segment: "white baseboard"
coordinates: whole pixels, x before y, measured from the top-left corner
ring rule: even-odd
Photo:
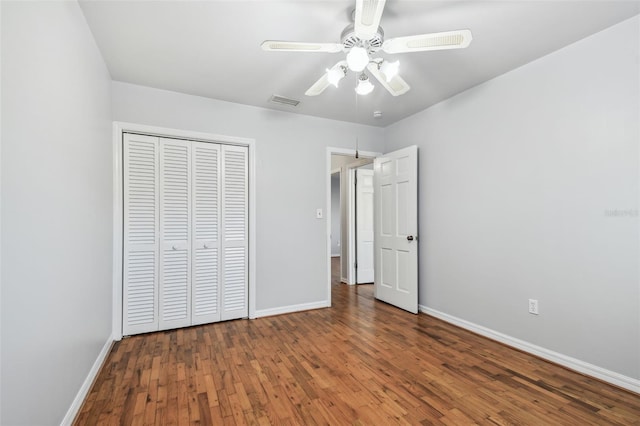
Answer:
[[[61,423],[61,426],[67,426],[72,424],[80,409],[93,383],[106,359],[109,354],[114,342],[113,336],[109,336],[87,376]]]
[[[640,394],[640,380],[617,373],[583,361],[533,344],[476,324],[430,308],[423,305],[419,305],[420,312],[422,312],[457,326],[468,330],[488,338],[537,356],[583,374],[596,378],[636,393]]]
[[[294,305],[292,305],[275,308],[260,310],[256,310],[255,315],[256,318],[290,313],[322,308],[330,307],[330,303],[327,301],[319,301],[321,302],[316,302]]]

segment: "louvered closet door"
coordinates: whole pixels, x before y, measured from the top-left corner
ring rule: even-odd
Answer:
[[[158,138],[131,134],[125,134],[123,147],[124,161],[123,191],[124,195],[124,215],[123,220],[124,230],[123,243],[124,247],[123,260],[123,334],[127,335],[158,330],[158,241],[159,219],[158,160]]]
[[[247,199],[248,189],[247,173],[248,151],[246,147],[228,146],[222,146],[222,237],[222,258],[221,319],[226,320],[247,317],[248,313],[247,269],[248,259],[247,229],[248,217],[248,203]]]
[[[160,235],[159,290],[159,329],[167,329],[191,325],[191,190],[191,143],[184,140],[160,139]]]
[[[192,220],[193,240],[192,251],[193,255],[192,264],[192,308],[191,317],[193,325],[220,321],[220,244],[221,202],[220,198],[221,172],[220,145],[200,142],[193,142],[192,149]]]

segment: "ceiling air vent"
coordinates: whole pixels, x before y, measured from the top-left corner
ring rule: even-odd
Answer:
[[[272,95],[270,99],[271,102],[278,104],[286,105],[296,107],[300,102],[301,101],[281,96],[276,95]]]

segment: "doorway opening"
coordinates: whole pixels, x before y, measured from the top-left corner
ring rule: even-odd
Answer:
[[[328,147],[327,156],[327,204],[329,213],[327,222],[328,248],[328,295],[330,300],[332,276],[334,282],[351,285],[362,283],[373,283],[373,277],[373,160],[379,153],[371,152],[360,152],[359,158],[355,159],[355,151]],[[357,192],[359,182],[362,188],[370,186],[368,190]]]
[[[355,151],[335,148],[327,148],[326,167],[326,207],[331,207],[331,187],[332,155],[351,158],[340,158],[345,164],[340,166],[341,186],[340,202],[341,218],[340,281],[350,285],[361,281],[356,277],[354,255],[357,250],[355,222],[344,217],[358,217],[354,208],[350,208],[349,204],[353,198],[348,194],[356,192],[348,181],[350,177],[360,175],[356,170],[374,159],[374,171],[372,181],[375,193],[373,214],[374,230],[372,238],[374,247],[374,298],[413,313],[418,313],[418,214],[417,210],[418,198],[417,184],[418,170],[418,147],[413,145],[383,155],[376,153],[360,153],[360,158],[355,159]],[[328,301],[327,306],[331,306],[331,215],[328,215],[326,235]]]

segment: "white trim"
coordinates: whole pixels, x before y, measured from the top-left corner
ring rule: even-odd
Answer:
[[[123,306],[122,291],[123,267],[122,261],[123,255],[123,194],[122,137],[123,129],[119,122],[113,122],[113,179],[112,183],[113,187],[113,248],[112,307],[112,333],[114,340],[120,341],[122,337],[122,310]]]
[[[122,266],[123,200],[122,193],[123,179],[121,159],[122,159],[122,134],[126,132],[196,141],[211,142],[233,145],[247,146],[249,153],[249,247],[249,269],[248,273],[249,309],[248,315],[250,319],[256,318],[256,302],[255,298],[256,288],[256,187],[255,167],[257,163],[255,159],[255,139],[206,133],[123,122],[113,122],[113,212],[113,257],[112,328],[113,340],[120,340],[122,336]]]
[[[90,389],[106,359],[109,354],[114,343],[113,335],[110,335],[102,348],[77,394],[67,412],[61,423],[61,426],[71,425],[79,412],[87,396]]]
[[[357,261],[355,250],[355,168],[345,166],[346,192],[345,196],[347,208],[346,226],[347,236],[347,240],[342,242],[347,244],[346,254],[347,274],[347,279],[346,283],[349,285],[353,285],[357,284],[356,279],[356,269],[355,264]]]
[[[153,136],[163,137],[167,137],[175,139],[182,139],[194,141],[215,142],[227,144],[248,146],[256,142],[250,138],[238,137],[178,129],[169,128],[124,122],[114,122],[122,132],[136,133]]]
[[[256,245],[257,241],[256,234],[256,172],[256,152],[254,139],[247,139],[248,145],[249,162],[248,164],[249,186],[248,200],[249,206],[249,221],[248,225],[249,247],[248,245],[249,253],[248,273],[249,285],[249,310],[248,315],[250,319],[256,319],[256,274],[257,270],[256,261]]]
[[[325,303],[326,301],[327,306],[331,306],[331,251],[331,214],[328,213],[326,223],[326,251],[327,257],[326,261],[327,269],[327,293]],[[332,171],[331,156],[333,152],[332,148],[327,147],[326,151],[325,166],[326,170],[325,175],[326,201],[325,202],[325,211],[329,211],[331,204],[331,177]]]
[[[3,297],[2,295],[3,291],[2,278],[2,261],[1,248],[2,244],[0,244],[0,306],[2,306],[2,301]],[[0,194],[2,194],[2,165],[2,132],[0,132]],[[2,198],[0,195],[0,235],[3,235],[2,231],[2,221],[1,217],[2,207]],[[0,123],[2,123],[2,102],[0,102]],[[2,339],[0,339],[0,354],[4,353],[2,349]],[[2,315],[0,315],[0,330],[3,330],[2,323]],[[2,394],[2,386],[0,386],[0,401],[3,401]],[[2,22],[2,8],[0,5],[0,22]],[[0,83],[0,99],[2,99],[1,92],[3,91]],[[2,419],[2,409],[0,406],[0,419]],[[0,69],[0,82],[3,81],[1,77],[1,66]],[[0,32],[0,46],[2,45],[1,40],[2,36]],[[2,369],[0,365],[0,373]],[[1,354],[0,357],[1,360]]]
[[[326,308],[332,306],[326,301],[318,301],[320,302],[315,302],[293,305],[286,306],[275,308],[260,310],[255,312],[256,318],[260,317],[264,317],[292,313],[315,309]]]
[[[609,383],[636,393],[640,394],[640,380],[620,374],[586,362],[536,345],[456,317],[427,307],[423,305],[419,305],[420,312],[433,316],[449,323],[473,332],[488,338],[537,356],[575,371]]]

